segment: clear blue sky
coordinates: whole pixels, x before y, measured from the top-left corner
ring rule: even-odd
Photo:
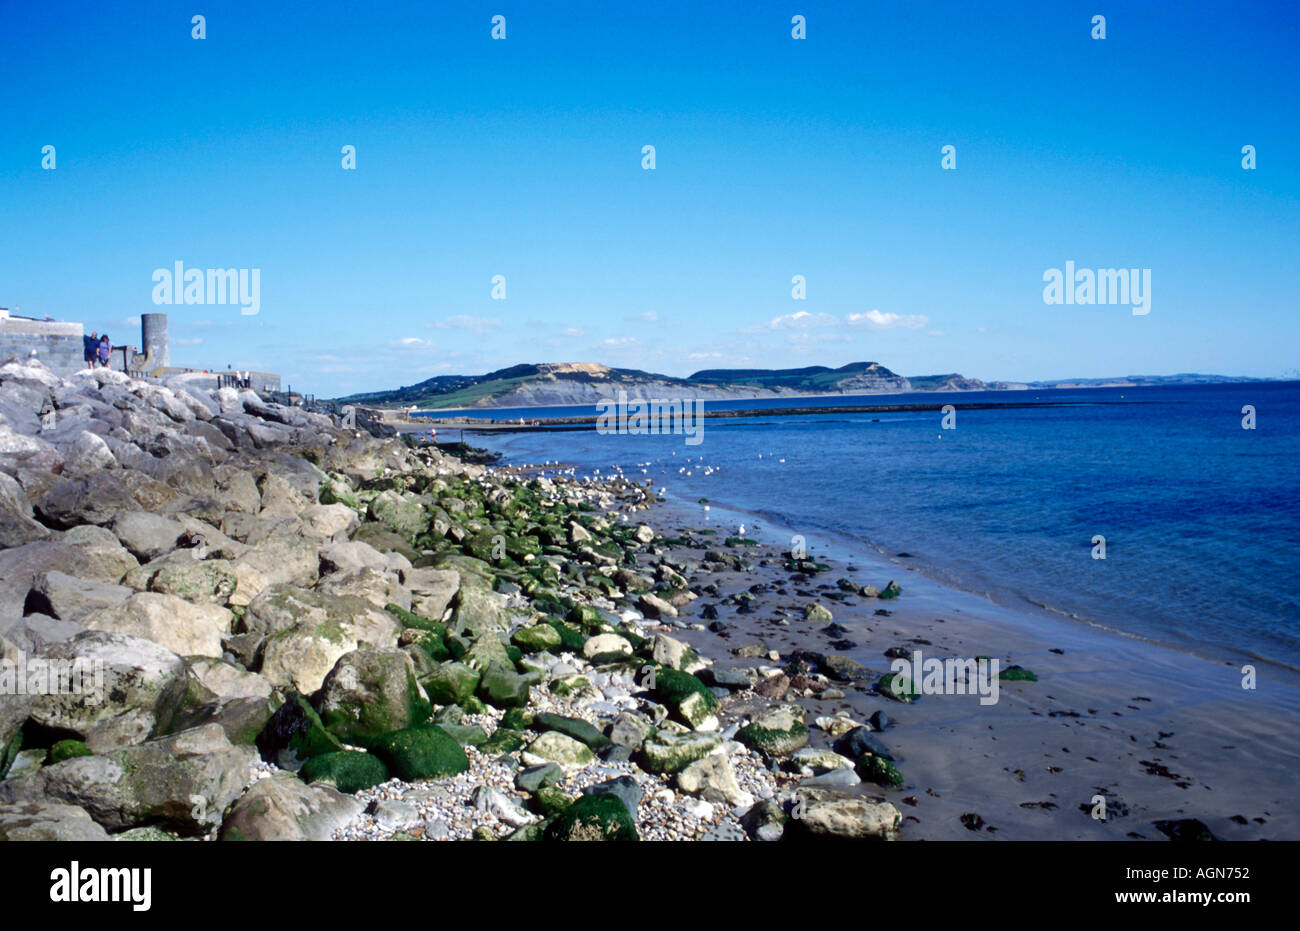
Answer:
[[[0,306],[71,320],[137,344],[139,313],[169,312],[173,363],[280,371],[293,386],[327,396],[531,361],[592,361],[681,375],[704,367],[809,365],[875,360],[907,375],[955,371],[991,380],[1195,371],[1281,377],[1298,369],[1300,3],[1178,2],[710,3],[535,2],[278,4],[204,1],[193,3],[0,3],[4,90],[0,109]],[[1134,317],[1126,307],[1044,305],[1042,274],[1071,260],[1081,267],[1151,268],[1152,312]],[[261,269],[261,313],[250,317],[231,306],[153,306],[153,270],[180,260],[188,267]],[[792,14],[807,16],[807,40],[790,39]],[[958,170],[942,171],[940,148],[956,145]],[[489,38],[494,13],[507,16],[507,40]],[[207,16],[207,39],[191,39],[191,14]],[[791,300],[791,276],[806,276],[808,300]],[[506,275],[507,300],[491,300],[491,277]],[[356,145],[357,170],[342,170],[340,148]],[[1095,13],[1107,16],[1107,39],[1089,38]],[[641,146],[656,146],[657,169],[641,170]],[[1258,170],[1241,169],[1244,144],[1257,147]],[[41,169],[44,145],[56,146],[56,170]]]

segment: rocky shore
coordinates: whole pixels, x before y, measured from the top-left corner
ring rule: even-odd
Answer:
[[[688,644],[708,626],[683,617],[714,571],[745,571],[746,540],[659,534],[646,519],[654,500],[649,487],[621,477],[605,480],[487,469],[441,452],[344,428],[327,416],[265,402],[252,392],[140,381],[102,368],[62,380],[35,362],[10,361],[0,368],[0,839],[774,840],[794,836],[893,839],[904,821],[882,792],[900,778],[873,725],[841,712],[808,720],[799,696],[832,700],[846,689],[890,689],[845,657],[739,646],[723,665]],[[784,568],[797,577],[820,568],[794,558]]]

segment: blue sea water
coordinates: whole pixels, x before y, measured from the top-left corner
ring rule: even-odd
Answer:
[[[594,430],[471,436],[472,442],[502,451],[510,462],[561,461],[585,471],[618,467],[631,476],[650,478],[676,501],[704,499],[811,535],[830,534],[895,557],[905,551],[909,564],[948,584],[983,593],[1008,606],[1036,605],[1217,659],[1251,657],[1300,668],[1300,487],[1300,382],[1198,386],[966,393],[709,404],[708,409],[949,402],[958,406],[955,429],[942,429],[939,411],[785,415],[707,419],[701,445],[686,445],[682,436],[598,435]],[[497,419],[591,414],[592,407],[491,411]],[[1030,401],[1063,402],[1053,407],[961,409],[972,401],[1006,405]],[[1256,409],[1256,429],[1242,429],[1244,405]],[[1094,558],[1095,535],[1105,536],[1105,559]]]

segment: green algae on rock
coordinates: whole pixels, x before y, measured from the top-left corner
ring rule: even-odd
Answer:
[[[443,778],[467,771],[469,762],[464,750],[445,730],[435,724],[403,729],[384,735],[376,740],[372,750],[388,767],[391,773],[406,781]]]
[[[332,785],[343,793],[352,794],[387,781],[389,777],[388,769],[379,758],[368,752],[346,750],[319,755],[308,760],[300,772],[301,779],[310,784],[320,782]]]
[[[557,815],[543,833],[543,839],[549,841],[634,841],[639,839],[635,823],[622,800],[609,792],[595,795],[584,795]]]

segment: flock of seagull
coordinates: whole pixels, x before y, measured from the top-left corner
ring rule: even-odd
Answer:
[[[552,461],[548,459],[535,468],[576,479],[587,485],[601,480],[601,468],[592,469],[591,474],[579,476],[577,466],[562,468],[559,460]],[[678,467],[678,474],[692,478],[698,470],[702,477],[711,476],[721,471],[721,466],[705,465],[689,466],[692,458],[688,456],[683,461],[689,464]],[[654,459],[634,464],[631,468],[639,470],[640,474],[649,478],[650,470],[655,464]],[[629,477],[621,466],[614,464],[609,467],[608,473],[626,481]],[[743,537],[747,531],[745,525],[741,522],[736,529],[736,535]],[[777,458],[774,453],[767,453],[767,459],[773,459],[782,464],[786,462],[785,458]],[[656,490],[659,497],[667,496],[666,486],[661,486]],[[703,510],[707,516],[711,505],[703,504]],[[660,468],[659,475],[667,474],[667,468]],[[703,463],[703,456],[695,457],[697,463]],[[620,519],[627,521],[629,515],[623,514]],[[758,458],[763,459],[765,454],[759,453]],[[670,454],[675,457],[675,451]]]

